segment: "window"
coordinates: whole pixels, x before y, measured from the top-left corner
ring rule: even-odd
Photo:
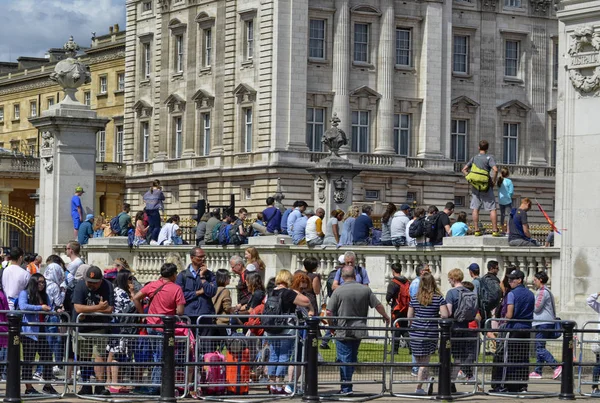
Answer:
[[[468,67],[469,59],[469,37],[461,35],[454,35],[453,56],[453,73],[462,73],[467,74],[469,71]]]
[[[519,123],[504,123],[503,150],[504,150],[503,159],[503,164],[517,164],[518,158],[517,151],[518,153],[518,141]]]
[[[54,106],[55,102],[54,97],[51,97],[47,98],[47,107],[48,109],[53,106]]]
[[[15,104],[14,107],[14,120],[20,120],[20,106],[19,104]]]
[[[210,137],[211,131],[211,122],[209,113],[205,113],[201,115],[203,127],[202,129],[203,139],[203,155],[207,157],[210,153],[211,135]]]
[[[310,151],[317,152],[323,151],[322,141],[322,137],[324,132],[325,118],[325,109],[321,108],[307,108],[307,126],[306,137],[307,145]]]
[[[310,20],[309,37],[309,58],[320,59],[325,59],[325,20],[313,19]]]
[[[84,94],[84,104],[88,106],[91,106],[91,92],[89,91],[85,91]]]
[[[183,136],[182,117],[176,117],[174,120],[175,147],[175,158],[180,158],[182,154],[183,144]]]
[[[368,200],[379,200],[380,191],[378,190],[365,190],[365,199]]]
[[[145,1],[142,6],[142,10],[143,12],[147,12],[152,11],[152,1]]]
[[[37,143],[36,139],[28,139],[27,146],[27,152],[29,156],[33,157],[37,157]]]
[[[151,67],[151,44],[149,43],[143,43],[143,56],[142,54],[143,62],[143,77],[148,78],[150,77]]]
[[[368,152],[369,138],[369,111],[352,111],[352,152],[361,152],[365,153]]]
[[[150,133],[149,132],[149,123],[147,122],[142,122],[141,126],[142,138],[142,160],[143,162],[147,162],[149,158]]]
[[[407,66],[412,66],[411,37],[412,32],[410,29],[406,29],[396,28],[396,65]]]
[[[362,62],[369,63],[369,25],[367,24],[358,23],[354,25],[354,62]]]
[[[118,73],[117,76],[118,87],[118,91],[124,91],[125,89],[125,74],[124,72],[122,73]]]
[[[0,109],[0,122],[3,122],[4,120],[4,109],[2,106]]]
[[[122,125],[118,125],[117,127],[116,125],[115,148],[115,161],[119,163],[123,163],[123,140],[124,132],[123,127]]]
[[[212,62],[212,30],[210,29],[204,29],[204,67],[210,67]]]
[[[244,120],[244,127],[243,152],[252,152],[252,121],[253,117],[251,108],[246,108],[243,110]]]
[[[460,119],[453,119],[451,122],[451,159],[457,162],[466,162],[466,157],[467,133],[468,121]]]
[[[184,64],[184,40],[183,35],[176,35],[175,37],[176,51],[175,64],[175,68],[176,72],[180,73],[183,72]]]
[[[250,20],[245,21],[245,32],[246,38],[245,45],[245,57],[247,61],[253,59],[254,51],[254,20],[250,19]]]
[[[407,192],[406,201],[407,199],[407,204],[411,204],[416,201],[417,201],[417,193],[415,192]]]
[[[557,156],[557,125],[553,123],[552,128],[552,134],[551,155],[551,166],[555,167],[556,166]]]
[[[507,40],[505,43],[505,76],[512,77],[518,77],[519,57],[519,48],[520,42],[518,41]]]
[[[454,200],[455,207],[464,207],[465,205],[465,196],[456,196],[455,195]]]
[[[249,187],[246,187],[242,188],[242,195],[245,200],[251,200],[252,198],[251,188]]]
[[[30,104],[30,117],[37,117],[37,104],[35,101],[31,101]]]
[[[408,156],[409,152],[410,126],[410,114],[394,114],[394,147],[396,154],[404,156]]]
[[[107,76],[103,76],[99,77],[99,93],[102,94],[106,94],[108,90],[107,81]]]
[[[97,132],[97,152],[96,159],[101,162],[105,161],[106,147],[106,132],[103,130]]]
[[[559,49],[558,42],[553,42],[553,72],[552,70],[553,78],[553,86],[557,86],[558,84],[559,62]]]
[[[521,6],[521,0],[504,0],[504,6],[507,7],[520,8]]]

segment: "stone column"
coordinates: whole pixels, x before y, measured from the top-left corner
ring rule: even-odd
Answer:
[[[379,46],[378,81],[378,92],[382,95],[379,102],[377,144],[374,152],[380,154],[394,154],[394,141],[393,137],[394,131],[394,82],[395,60],[395,22],[394,1],[383,2],[384,6],[382,18]]]
[[[351,123],[349,97],[349,71],[351,63],[351,53],[350,40],[351,26],[349,0],[336,0],[335,5],[336,11],[334,17],[334,28],[333,59],[333,71],[332,90],[335,94],[333,101],[332,113],[337,113],[342,125],[340,128],[346,132],[349,140],[347,145],[341,147],[340,152],[349,152],[351,148]]]
[[[10,193],[14,190],[13,188],[3,187],[1,188],[0,189],[0,204],[7,206],[9,205],[9,199]]]
[[[562,316],[577,321],[581,327],[585,320],[597,320],[597,313],[585,308],[587,295],[598,292],[600,273],[597,268],[597,258],[600,253],[600,247],[597,241],[596,230],[600,225],[600,207],[596,201],[600,195],[600,172],[596,164],[600,147],[600,128],[594,118],[600,109],[600,51],[590,44],[600,36],[600,0],[586,1],[562,0],[557,15],[559,19],[559,65],[557,119],[556,208],[555,219],[563,235],[556,235],[555,241],[561,248],[560,261],[553,261],[552,266],[554,273],[552,277],[554,294],[557,298],[557,306]]]

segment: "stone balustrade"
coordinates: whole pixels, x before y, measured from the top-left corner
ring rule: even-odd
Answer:
[[[499,170],[504,167],[507,167],[510,171],[512,176],[521,177],[554,178],[556,171],[555,167],[543,166],[512,165],[499,165],[498,168]],[[460,173],[465,164],[465,162],[454,162],[454,172]]]

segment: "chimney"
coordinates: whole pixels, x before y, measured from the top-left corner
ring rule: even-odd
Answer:
[[[113,26],[110,26],[109,29],[109,33],[112,34],[113,32]]]
[[[114,24],[114,32],[117,33],[119,32],[119,26],[118,24]]]

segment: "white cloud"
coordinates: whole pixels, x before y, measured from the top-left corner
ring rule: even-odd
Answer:
[[[121,30],[125,29],[125,0],[0,0],[1,4],[0,19],[0,61],[15,61],[20,56],[42,57],[49,48],[60,48],[72,34],[77,43],[82,46],[88,47],[91,43],[92,32],[102,35],[108,33],[109,27],[117,23]]]

